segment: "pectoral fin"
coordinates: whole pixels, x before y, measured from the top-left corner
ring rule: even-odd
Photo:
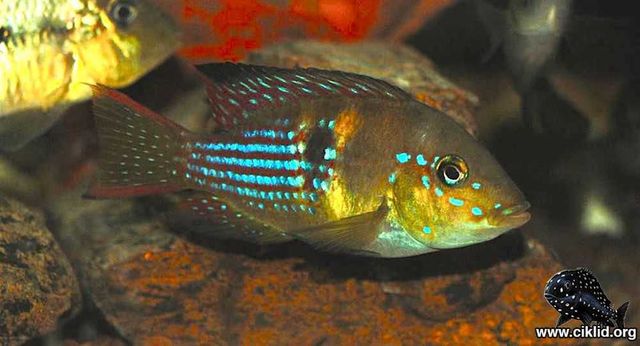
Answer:
[[[563,314],[560,314],[560,315],[557,322],[556,327],[558,327],[562,325],[572,319],[568,316]]]
[[[584,325],[590,325],[593,320],[591,316],[586,312],[585,312],[580,316],[582,317],[581,319]]]
[[[287,233],[292,236],[307,242],[321,249],[330,251],[354,253],[366,253],[370,255],[378,255],[366,250],[367,246],[371,244],[377,237],[380,231],[378,225],[386,216],[388,212],[388,208],[384,202],[380,207],[374,211],[311,227],[293,231]]]

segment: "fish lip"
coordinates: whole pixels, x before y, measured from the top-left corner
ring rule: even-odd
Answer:
[[[549,293],[545,293],[544,295],[545,299],[549,301],[549,300],[554,299],[558,299],[555,296]]]
[[[496,225],[500,227],[516,228],[520,227],[528,222],[531,218],[531,214],[527,211],[531,206],[529,202],[525,201],[524,202],[502,209],[502,211],[496,218]]]

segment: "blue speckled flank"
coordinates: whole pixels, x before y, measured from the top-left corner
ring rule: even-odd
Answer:
[[[198,142],[194,144],[194,148],[215,151],[219,151],[223,150],[228,151],[236,151],[244,153],[258,153],[281,154],[295,154],[297,151],[297,147],[292,144],[288,145],[266,144],[251,144],[229,143],[200,143]]]
[[[427,160],[425,160],[423,155],[422,154],[418,154],[416,158],[416,161],[418,165],[423,166],[427,165]]]
[[[422,179],[422,184],[424,185],[426,189],[429,189],[430,187],[430,180],[428,176],[422,176],[421,181]]]
[[[503,206],[499,203],[496,203],[494,206],[495,209],[498,209],[502,207]]]
[[[464,201],[456,198],[454,197],[450,197],[449,199],[449,203],[457,207],[463,206],[464,205]]]
[[[405,153],[399,153],[395,155],[398,162],[403,163],[404,163],[408,162],[411,157],[409,154]]]
[[[393,182],[394,184],[397,178],[397,174],[398,173],[394,172],[390,174],[388,178],[389,183],[393,184]]]
[[[478,207],[473,207],[471,210],[472,214],[476,216],[482,216],[483,214],[482,209]]]
[[[476,190],[479,190],[481,188],[481,184],[477,182],[475,182],[471,184],[472,188]]]
[[[432,230],[431,229],[429,226],[424,226],[423,229],[423,233],[428,234],[430,234]]]
[[[441,188],[437,187],[435,189],[435,193],[437,197],[441,197],[445,194],[444,193]]]

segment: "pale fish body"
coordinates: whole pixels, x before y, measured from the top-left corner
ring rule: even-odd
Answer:
[[[87,99],[91,96],[91,88],[86,84],[100,84],[116,88],[129,85],[165,59],[178,47],[178,30],[170,19],[143,0],[0,0],[0,109],[0,148],[16,149],[47,129],[68,105]]]
[[[370,77],[335,71],[312,69],[291,70],[248,65],[212,64],[198,67],[206,82],[214,120],[219,127],[214,134],[194,134],[113,90],[96,87],[94,110],[100,145],[99,174],[87,195],[105,199],[184,190],[196,190],[187,201],[188,211],[195,219],[204,220],[211,234],[267,243],[299,239],[323,249],[383,257],[402,257],[469,245],[489,240],[528,221],[527,202],[522,194],[486,149],[449,117],[420,103],[400,89]]]

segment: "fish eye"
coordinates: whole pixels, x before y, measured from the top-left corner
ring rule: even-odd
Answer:
[[[110,12],[110,16],[116,23],[119,26],[125,27],[129,25],[134,21],[138,14],[136,5],[134,1],[130,0],[118,0],[112,5]]]
[[[460,186],[461,184],[465,182],[468,176],[468,168],[466,164],[463,159],[458,156],[454,155],[447,155],[441,159],[438,163],[437,170],[437,174],[440,180],[445,184],[452,187]]]

